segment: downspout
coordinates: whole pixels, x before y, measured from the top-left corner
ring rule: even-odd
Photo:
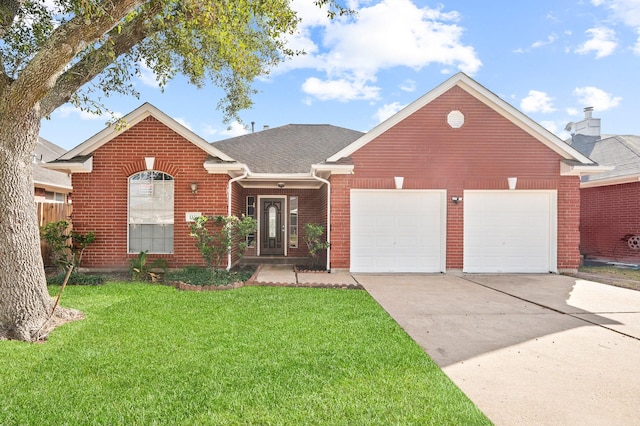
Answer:
[[[312,169],[312,177],[317,180],[327,185],[327,241],[328,245],[327,250],[327,272],[331,272],[330,263],[331,237],[331,221],[330,217],[331,211],[331,185],[329,181],[316,175],[316,169]]]
[[[249,169],[245,166],[243,169],[243,174],[234,178],[230,179],[228,182],[227,193],[228,213],[228,217],[232,215],[232,184],[235,182],[245,178],[249,175]],[[231,256],[232,258],[231,247],[228,252],[227,261],[227,270],[231,270]]]

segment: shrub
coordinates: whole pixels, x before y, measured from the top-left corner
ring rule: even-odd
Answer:
[[[54,222],[50,222],[40,228],[41,239],[46,242],[51,249],[54,263],[59,271],[63,271],[71,267],[77,267],[81,265],[82,256],[87,247],[95,241],[95,235],[94,231],[90,231],[85,234],[71,231],[71,224],[65,220]]]
[[[234,216],[219,216],[198,216],[190,225],[190,235],[196,239],[196,246],[200,252],[207,266],[210,268],[220,269],[222,261],[235,246],[240,256],[247,248],[246,238],[249,234],[255,232],[258,223],[253,218],[245,216],[241,218]]]
[[[329,248],[329,243],[322,238],[324,231],[324,229],[322,225],[311,223],[307,223],[304,225],[305,235],[304,240],[308,248],[310,260],[310,266],[315,269],[321,266],[319,257],[320,251]]]
[[[67,284],[74,285],[100,285],[104,284],[107,280],[105,276],[101,275],[95,275],[79,273],[74,271],[70,276]],[[47,278],[47,284],[52,285],[63,285],[67,273],[59,273],[55,275]]]
[[[249,267],[235,268],[231,270],[205,268],[197,266],[187,266],[179,270],[168,272],[165,276],[165,281],[181,281],[188,284],[197,285],[212,285],[221,286],[249,280],[255,271],[255,267]]]

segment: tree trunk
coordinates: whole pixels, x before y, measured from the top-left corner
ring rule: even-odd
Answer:
[[[13,339],[27,341],[33,341],[43,338],[47,329],[43,328],[49,317],[54,303],[48,292],[40,249],[38,224],[34,201],[32,158],[40,126],[40,116],[37,107],[18,118],[6,113],[10,108],[5,107],[0,115],[0,339]]]

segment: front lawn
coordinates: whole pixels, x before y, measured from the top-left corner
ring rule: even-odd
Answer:
[[[292,425],[491,424],[486,418],[365,291],[298,288],[251,287],[221,292],[180,292],[171,287],[147,284],[112,283],[101,286],[74,286],[66,288],[62,305],[83,310],[87,319],[57,328],[43,345],[9,341],[0,342],[0,425],[84,424],[137,425]]]

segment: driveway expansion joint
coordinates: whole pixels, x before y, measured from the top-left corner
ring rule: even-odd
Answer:
[[[592,314],[596,315],[601,314],[605,314],[605,312],[592,312],[574,313],[565,312],[538,302],[507,292],[474,280],[470,277],[465,275],[460,276],[460,278],[471,283],[485,288],[520,300],[565,316],[571,317],[584,322],[616,333],[629,338],[640,341],[640,337],[635,336],[606,326],[590,320],[581,316],[588,314]],[[606,312],[607,314],[637,313],[639,312]]]

